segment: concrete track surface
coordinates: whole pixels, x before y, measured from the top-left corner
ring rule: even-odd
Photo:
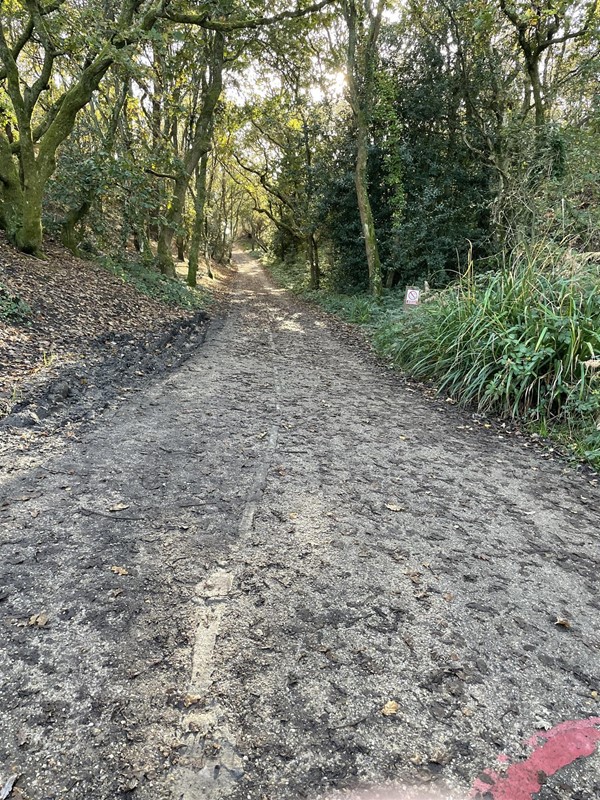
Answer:
[[[393,785],[402,800],[407,786],[490,800],[592,800],[600,797],[600,756],[595,752],[600,712],[599,490],[593,481],[494,429],[473,426],[471,417],[440,401],[430,401],[309,310],[275,288],[248,255],[238,254],[239,269],[227,315],[211,324],[205,344],[175,373],[106,414],[59,451],[5,465],[0,503],[0,790],[18,775],[9,797],[36,800],[166,800],[289,800],[338,796],[347,788]]]

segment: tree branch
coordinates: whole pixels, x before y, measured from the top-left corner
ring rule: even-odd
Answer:
[[[252,17],[238,19],[234,18],[219,20],[211,18],[209,11],[198,14],[169,11],[165,11],[164,17],[174,22],[195,25],[200,27],[225,33],[237,30],[253,29],[276,24],[287,20],[300,18],[320,11],[324,8],[333,4],[336,0],[320,0],[320,1],[304,8],[297,8],[293,10],[284,11],[272,16]]]
[[[22,50],[29,41],[34,31],[34,24],[31,16],[25,26],[21,34],[11,49],[13,60],[17,60]],[[47,6],[38,9],[41,16],[45,16],[50,14],[59,9],[65,0],[55,0]],[[6,66],[0,69],[0,80],[4,80],[7,76]]]

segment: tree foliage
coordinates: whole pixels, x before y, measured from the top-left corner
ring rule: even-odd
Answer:
[[[598,9],[595,0],[532,3],[524,0],[412,0],[404,5],[390,0],[324,0],[291,6],[284,0],[193,4],[156,0],[73,3],[69,0],[11,0],[0,13],[0,224],[21,250],[42,252],[42,222],[71,248],[114,254],[127,251],[172,276],[177,259],[189,258],[188,281],[194,286],[199,263],[214,257],[227,260],[235,237],[246,232],[256,247],[273,248],[281,259],[302,265],[309,286],[372,291],[423,281],[442,287],[471,260],[491,265],[495,254],[543,236],[559,241],[569,235],[581,250],[597,243],[600,158]]]

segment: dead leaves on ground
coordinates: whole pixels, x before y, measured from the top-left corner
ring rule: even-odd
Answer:
[[[110,567],[110,571],[120,576],[125,576],[129,575],[129,572],[125,567],[121,566],[116,566],[116,565]]]
[[[31,615],[27,620],[14,620],[12,621],[17,627],[46,628],[50,618],[46,611],[42,611]]]
[[[35,627],[44,627],[48,624],[49,618],[48,614],[44,611],[40,613],[32,615],[29,619],[28,626]]]
[[[117,512],[122,511],[128,509],[131,505],[121,502],[114,505],[108,509],[111,512]]]
[[[385,716],[392,716],[396,715],[399,709],[399,705],[395,700],[390,700],[382,707],[381,713]]]
[[[186,709],[201,702],[203,698],[202,695],[187,693],[183,698],[183,704]]]
[[[24,382],[42,373],[54,377],[65,364],[77,363],[92,355],[104,352],[111,344],[98,345],[100,338],[114,332],[136,338],[145,337],[149,331],[159,330],[187,313],[147,297],[98,265],[75,257],[59,245],[46,240],[45,247],[48,259],[43,261],[13,250],[3,233],[0,237],[0,281],[10,292],[22,298],[33,310],[32,320],[24,325],[0,321],[0,360],[4,367],[0,376],[0,416],[13,405],[13,395]]]
[[[557,618],[554,624],[557,626],[561,627],[568,630],[572,628],[572,622],[568,618],[562,617],[557,617]]]

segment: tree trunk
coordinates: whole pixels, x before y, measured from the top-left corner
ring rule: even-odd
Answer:
[[[312,290],[318,290],[320,287],[320,269],[318,247],[315,239],[314,234],[310,234],[308,242],[309,259],[310,267],[310,281],[309,288]]]
[[[367,173],[368,159],[368,134],[367,125],[357,120],[357,152],[355,174],[355,185],[360,216],[365,243],[365,247],[368,269],[370,290],[374,297],[380,298],[382,293],[382,274],[374,221],[368,190],[368,177]]]
[[[41,255],[42,251],[42,206],[44,182],[33,180],[26,183],[23,189],[22,222],[21,226],[17,231],[15,242],[18,248],[25,253]]]
[[[171,277],[175,277],[176,273],[172,252],[172,247],[173,231],[166,226],[161,226],[157,244],[156,264],[162,274]]]
[[[0,135],[0,225],[6,232],[10,241],[16,245],[18,232],[22,224],[23,212],[23,194],[16,166],[10,151],[8,140]]]
[[[200,246],[204,230],[204,213],[206,194],[208,154],[206,152],[201,158],[196,180],[195,214],[193,231],[190,245],[187,280],[188,285],[193,287],[197,285],[197,274]]]
[[[536,137],[538,142],[543,135],[544,128],[546,123],[546,113],[543,92],[542,83],[539,70],[539,58],[532,55],[526,60],[527,71],[531,86],[534,108]]]
[[[61,243],[77,256],[79,253],[79,246],[82,237],[76,230],[77,225],[83,220],[88,213],[92,205],[92,198],[88,196],[79,206],[68,213],[61,226]]]
[[[382,16],[386,0],[377,0],[377,6],[374,15],[369,15],[367,20],[359,18],[356,4],[351,0],[345,0],[343,10],[348,30],[347,63],[348,97],[353,114],[356,132],[356,149],[355,184],[368,268],[370,291],[376,298],[380,298],[382,293],[382,282],[381,267],[373,215],[368,190],[368,159],[369,125],[374,89],[374,71]]]
[[[5,135],[0,132],[0,181],[2,185],[2,208],[1,219],[11,242],[23,252],[40,255],[42,247],[42,225],[41,221],[43,190],[45,182],[34,154],[33,146],[23,145],[18,170],[10,149],[10,145]]]

